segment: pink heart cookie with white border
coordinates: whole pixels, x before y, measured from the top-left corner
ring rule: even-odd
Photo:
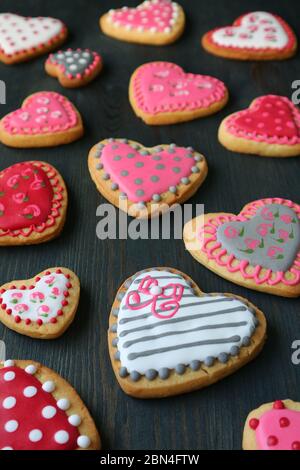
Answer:
[[[7,360],[0,363],[0,450],[99,450],[101,445],[99,434],[89,412],[79,396],[69,383],[52,370],[34,361],[22,360]]]
[[[183,32],[185,25],[185,15],[183,10],[180,5],[170,0],[146,0],[135,8],[123,7],[119,9],[112,9],[100,18],[100,29],[107,35],[123,41],[143,44],[160,45],[164,45],[172,43],[180,37]]]
[[[179,66],[170,62],[151,62],[141,66],[136,69],[131,78],[129,88],[129,99],[135,113],[139,117],[146,123],[152,125],[157,125],[172,124],[195,119],[215,113],[224,107],[228,99],[228,92],[224,83],[214,77],[187,73]]]
[[[68,34],[66,26],[58,19],[47,17],[25,17],[10,13],[0,13],[0,61],[9,64],[25,61],[52,50],[62,44],[65,40]]]
[[[294,55],[297,49],[297,40],[295,34],[287,23],[279,16],[266,12],[259,11],[249,13],[238,18],[232,25],[212,30],[205,34],[202,39],[202,44],[205,49],[212,54],[226,58],[242,60],[279,60],[286,59]]]
[[[1,142],[9,146],[16,147],[47,147],[70,143],[80,138],[83,134],[83,126],[81,116],[73,104],[68,99],[56,92],[49,92],[43,91],[31,95],[25,99],[21,108],[14,111],[3,117],[0,122],[0,138]]]

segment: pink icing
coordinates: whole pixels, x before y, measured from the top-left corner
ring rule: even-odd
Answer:
[[[226,88],[223,82],[215,78],[208,76],[185,73],[182,68],[175,64],[168,62],[150,62],[138,68],[133,80],[133,93],[136,105],[144,112],[155,115],[159,113],[186,110],[190,111],[201,108],[205,108],[224,99],[226,92]]]
[[[177,21],[177,14],[178,6],[170,1],[168,0],[157,0],[155,1],[147,1],[143,3],[136,8],[132,8],[124,7],[121,9],[111,11],[110,16],[115,26],[126,27],[130,29],[135,29],[140,28],[141,31],[153,29],[153,32],[171,32],[171,29]]]
[[[248,109],[235,113],[226,120],[226,131],[238,137],[259,142],[266,142],[270,144],[291,145],[296,145],[300,143],[300,112],[296,106],[289,99],[285,97],[274,95],[267,95],[256,99],[252,105]]]
[[[201,249],[206,255],[209,260],[214,260],[220,267],[225,267],[229,273],[236,273],[240,272],[244,279],[252,279],[258,285],[266,283],[271,286],[281,283],[289,286],[293,286],[300,283],[300,251],[297,255],[291,268],[286,272],[274,272],[270,269],[265,269],[258,265],[254,267],[250,265],[249,261],[245,260],[239,260],[232,254],[227,253],[227,250],[223,248],[221,243],[217,239],[217,230],[219,226],[227,222],[234,221],[246,221],[254,216],[260,208],[268,204],[280,204],[292,208],[297,214],[300,220],[300,206],[289,200],[278,198],[269,198],[258,200],[248,204],[244,210],[237,216],[223,215],[209,219],[199,234],[199,241],[204,243]]]
[[[10,113],[4,117],[2,121],[5,131],[11,134],[25,134],[30,135],[35,134],[52,133],[65,131],[76,126],[78,119],[74,108],[67,98],[55,92],[38,92],[26,99],[25,104],[19,109]]]
[[[195,166],[193,155],[189,149],[181,147],[176,147],[170,152],[172,148],[162,148],[162,151],[148,155],[142,155],[140,151],[134,149],[131,145],[115,141],[116,142],[106,144],[102,152],[101,160],[104,166],[104,170],[109,174],[111,179],[118,184],[120,191],[125,192],[130,200],[134,202],[145,201],[151,201],[153,194],[160,194],[167,191],[170,186],[175,186],[180,183],[181,179],[188,176],[192,173],[192,167]]]

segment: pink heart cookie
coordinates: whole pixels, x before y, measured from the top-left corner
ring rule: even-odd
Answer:
[[[91,176],[100,192],[112,203],[133,216],[141,215],[146,217],[150,217],[167,210],[169,206],[175,203],[183,202],[194,194],[207,176],[207,166],[205,158],[191,148],[178,147],[174,144],[157,146],[152,148],[147,148],[136,142],[125,139],[107,139],[94,146],[89,153],[88,163]]]
[[[109,36],[125,41],[145,44],[160,45],[169,44],[175,41],[182,34],[185,24],[185,15],[183,9],[176,3],[169,0],[146,0],[135,8],[124,7],[116,10],[112,9],[100,18],[100,26],[103,32]]]
[[[267,12],[263,12],[259,11],[250,13],[242,16],[235,21],[232,26],[228,26],[221,28],[217,28],[205,34],[202,39],[202,46],[209,52],[215,55],[227,58],[245,60],[264,60],[285,59],[294,55],[297,49],[297,40],[293,32],[287,23],[280,17]]]
[[[228,149],[236,152],[253,154],[270,157],[288,157],[300,155],[300,110],[287,98],[282,96],[272,95],[266,95],[254,100],[248,109],[234,113],[223,120],[219,130],[219,140]]]
[[[171,124],[194,119],[212,114],[224,107],[228,99],[228,93],[224,83],[214,77],[185,73],[182,68],[175,64],[168,62],[150,62],[139,67],[133,74],[130,81],[129,92],[130,101],[136,115],[140,117],[148,124],[154,125]]]
[[[0,126],[0,139],[4,144],[14,147],[37,147],[52,146],[69,143],[81,137],[83,133],[83,127],[81,117],[79,113],[71,102],[63,96],[55,92],[39,92],[27,97],[21,108],[8,114],[1,119]]]

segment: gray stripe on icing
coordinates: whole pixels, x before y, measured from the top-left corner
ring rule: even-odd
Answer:
[[[148,357],[153,355],[160,354],[171,351],[175,351],[180,349],[187,348],[202,346],[210,345],[221,344],[235,343],[240,341],[240,336],[236,335],[229,338],[224,338],[194,342],[185,344],[181,344],[162,348],[159,348],[151,350],[147,350],[136,353],[131,353],[127,356],[129,360],[133,360],[142,357]]]

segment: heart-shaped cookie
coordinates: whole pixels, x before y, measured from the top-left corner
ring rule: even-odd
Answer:
[[[238,215],[222,213],[204,215],[204,224],[198,234],[195,230],[197,219],[193,219],[184,228],[184,240],[187,248],[196,259],[214,272],[231,281],[244,286],[257,290],[287,297],[296,297],[300,295],[300,206],[292,201],[279,198],[267,198],[247,204]]]
[[[25,61],[54,49],[64,42],[67,36],[67,28],[61,21],[53,18],[45,17],[39,17],[35,18],[22,16],[10,13],[0,13],[0,60],[8,64]]]
[[[243,445],[243,450],[300,450],[300,404],[291,400],[278,400],[274,402],[266,404],[251,412],[247,418],[244,430]]]
[[[8,327],[17,332],[28,336],[45,339],[52,339],[62,335],[72,322],[75,316],[79,300],[80,290],[80,285],[78,277],[70,270],[66,268],[49,268],[31,279],[14,281],[5,284],[0,287],[0,320]]]
[[[102,68],[102,59],[99,54],[88,49],[69,49],[65,50],[61,50],[55,53],[51,53],[45,64],[45,70],[50,76],[57,77],[61,85],[68,88],[73,88],[83,86],[87,84],[95,78],[100,72]]]
[[[266,322],[263,313],[244,299],[227,294],[204,294],[189,277],[177,270],[168,268],[152,268],[138,273],[125,281],[119,290],[113,304],[110,316],[108,338],[111,361],[119,384],[126,393],[141,398],[162,397],[196,390],[211,384],[235,371],[255,357],[263,347],[266,331]]]
[[[4,144],[14,147],[45,147],[66,144],[78,139],[83,135],[83,127],[81,117],[74,105],[66,98],[58,93],[54,92],[38,92],[27,97],[23,103],[21,108],[10,113],[3,117],[0,122],[0,139]]]
[[[270,157],[291,157],[300,155],[300,111],[288,98],[275,95],[266,95],[254,100],[248,109],[234,113],[223,120],[219,129],[219,141],[228,149],[236,152],[253,154]]]
[[[0,364],[0,450],[93,450],[100,449],[100,438],[92,418],[84,404],[76,392],[69,383],[53,371],[35,361],[15,360],[8,360]]]
[[[173,144],[147,148],[136,142],[125,139],[116,139],[112,138],[104,140],[92,147],[88,159],[88,163],[91,176],[101,194],[115,205],[132,216],[152,217],[168,210],[171,205],[185,201],[193,195],[205,179],[208,171],[205,158],[191,148],[180,147]]]
[[[172,124],[180,122],[187,121],[212,114],[218,111],[224,107],[228,100],[228,92],[223,82],[211,76],[197,75],[189,73],[185,73],[182,68],[173,63],[167,62],[150,62],[139,67],[133,74],[130,81],[129,94],[130,102],[136,115],[142,119],[145,123],[152,125],[157,125]]]
[[[183,9],[176,3],[169,0],[146,0],[135,8],[123,7],[119,9],[112,9],[100,18],[100,27],[105,34],[120,40],[143,44],[160,45],[164,45],[172,43],[180,37],[183,32],[185,25],[185,15]]]
[[[280,60],[288,58],[294,55],[297,49],[297,40],[295,35],[289,26],[283,19],[276,15],[266,12],[252,12],[242,16],[235,21],[233,25],[215,29],[206,33],[202,39],[202,46],[209,52],[215,55],[227,58],[243,60]]]
[[[63,179],[56,169],[47,163],[38,161],[31,161],[15,164],[5,169],[0,172],[0,245],[13,245],[34,244],[47,241],[59,235],[64,225],[66,214],[68,199],[66,187]]]

